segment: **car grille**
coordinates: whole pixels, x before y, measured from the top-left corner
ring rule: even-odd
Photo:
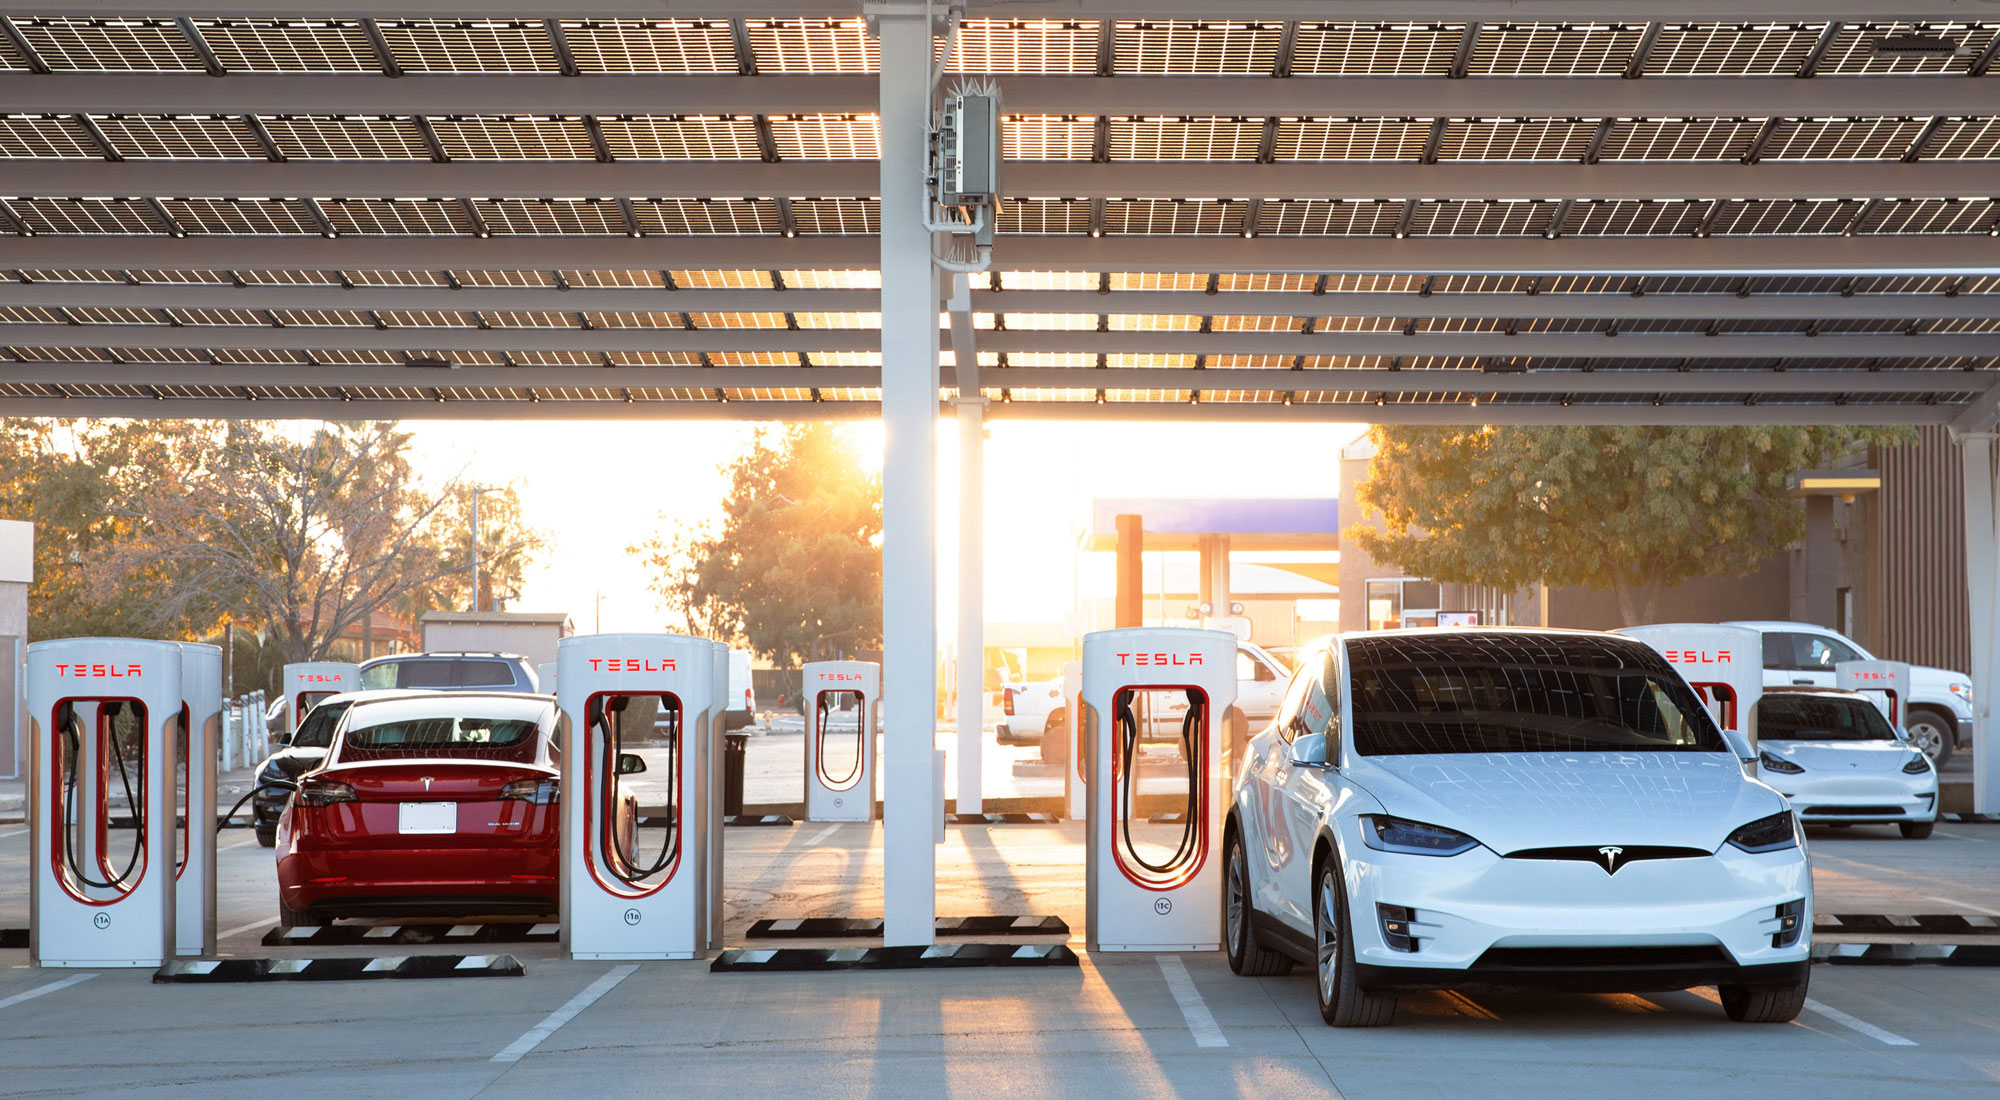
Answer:
[[[1505,858],[1539,860],[1574,860],[1604,866],[1606,857],[1603,846],[1578,845],[1527,849],[1507,853]],[[1615,858],[1616,865],[1620,866],[1642,860],[1700,858],[1712,855],[1712,851],[1698,848],[1675,846],[1628,845],[1621,848]]]
[[[1576,947],[1521,948],[1493,947],[1483,953],[1474,965],[1484,969],[1524,969],[1547,970],[1578,969],[1633,969],[1730,965],[1735,962],[1720,945],[1684,946]]]

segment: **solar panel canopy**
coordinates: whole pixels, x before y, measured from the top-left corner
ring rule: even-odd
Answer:
[[[971,274],[955,315],[942,277],[940,402],[978,396],[993,417],[1635,423],[1946,423],[1986,430],[2000,405],[2000,16],[1963,2],[1601,2],[1026,2],[966,4],[940,82],[991,78],[1001,90],[1005,196],[989,270]],[[873,417],[881,402],[879,44],[856,3],[131,3],[49,0],[0,6],[0,393],[9,414],[306,417]]]

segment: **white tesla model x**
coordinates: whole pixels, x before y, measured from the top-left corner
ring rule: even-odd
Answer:
[[[1630,638],[1589,632],[1486,629],[1336,635],[1305,652],[1275,722],[1251,740],[1238,767],[1225,835],[1225,936],[1232,970],[1249,976],[1285,973],[1295,960],[1314,967],[1321,1015],[1335,1027],[1388,1024],[1400,990],[1491,987],[1583,992],[1648,992],[1715,984],[1729,1018],[1757,1022],[1789,1021],[1804,1006],[1810,966],[1811,875],[1796,817],[1779,792],[1743,774],[1747,742],[1717,728],[1681,677],[1651,648]]]

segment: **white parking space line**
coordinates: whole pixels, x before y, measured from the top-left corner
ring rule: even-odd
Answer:
[[[638,969],[636,963],[615,967],[490,1059],[494,1063],[516,1063],[564,1025]]]
[[[276,918],[266,917],[265,918],[216,933],[218,940],[241,933],[274,925]]]
[[[13,830],[8,832],[0,833],[0,839],[10,838],[16,836],[23,835],[31,830],[25,828]]]
[[[1986,838],[1969,836],[1940,830],[1934,832],[1934,835],[1952,839],[1980,843],[1986,842]]]
[[[99,975],[92,973],[87,973],[64,978],[0,1000],[0,1010],[89,980]]]
[[[1934,901],[1991,916],[2000,916],[2000,910],[1988,908],[1945,897],[1927,896],[1926,900]]]
[[[832,836],[839,828],[839,824],[829,826],[808,840],[805,846],[810,847],[818,846]]]
[[[1808,997],[1804,1009],[1890,1046],[1917,1046],[1917,1043],[1854,1017]]]
[[[1229,1043],[1199,993],[1181,959],[1175,955],[1158,956],[1158,963],[1168,987],[1179,1007],[1197,1047],[1227,1047]]]

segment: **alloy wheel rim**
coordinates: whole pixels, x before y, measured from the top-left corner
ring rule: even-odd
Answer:
[[[1926,724],[1921,724],[1908,731],[1912,744],[1926,755],[1934,760],[1942,746],[1942,736],[1935,728]]]
[[[1339,934],[1334,915],[1334,900],[1332,890],[1332,879],[1330,875],[1322,878],[1318,898],[1316,924],[1318,928],[1318,979],[1323,1003],[1332,1004],[1339,950]]]
[[[1226,933],[1230,954],[1235,955],[1240,951],[1243,938],[1244,906],[1243,860],[1240,845],[1232,845],[1230,850],[1227,881]]]

